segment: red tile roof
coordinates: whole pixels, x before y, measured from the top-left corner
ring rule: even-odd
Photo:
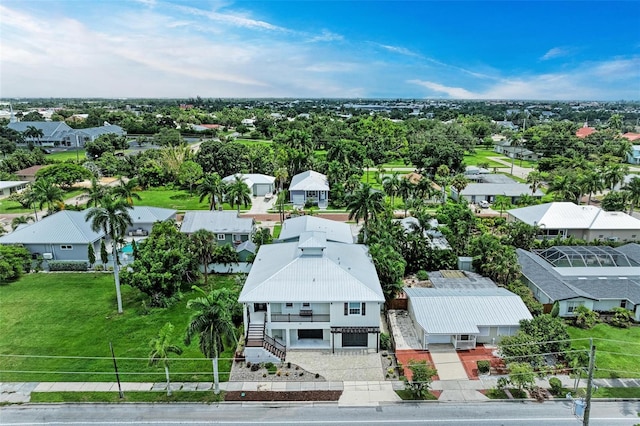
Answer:
[[[625,133],[627,134],[623,134],[622,137],[627,139],[630,141],[635,141],[640,140],[640,133]]]
[[[576,136],[580,138],[585,138],[595,132],[596,132],[596,129],[591,127],[583,127],[577,130],[576,132]]]

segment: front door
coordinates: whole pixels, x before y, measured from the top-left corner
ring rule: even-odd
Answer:
[[[254,312],[266,312],[267,310],[267,304],[265,303],[254,303]]]

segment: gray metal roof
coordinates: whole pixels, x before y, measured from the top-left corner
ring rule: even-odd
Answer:
[[[150,223],[154,223],[158,221],[163,221],[174,218],[175,220],[176,210],[156,207],[142,206],[134,206],[129,212],[134,226],[137,224]]]
[[[503,174],[497,174],[490,173],[492,174],[482,174],[479,176],[480,180],[484,183],[492,183],[496,184],[501,183],[519,183],[510,177]]]
[[[241,178],[250,188],[257,184],[273,184],[275,181],[275,177],[267,175],[261,174],[238,174]],[[225,182],[233,182],[236,175],[231,175],[221,179]]]
[[[51,137],[54,133],[66,131],[71,132],[74,130],[67,124],[63,121],[52,121],[48,122],[44,121],[40,122],[35,122],[24,121],[20,122],[10,123],[6,126],[11,129],[22,133],[22,132],[26,131],[29,126],[32,126],[39,130],[42,130],[44,135],[43,138],[47,138]]]
[[[201,229],[205,229],[215,233],[252,233],[254,226],[254,220],[251,218],[240,218],[236,211],[187,211],[184,216],[180,232],[187,233],[192,233]]]
[[[83,133],[93,138],[105,134],[111,134],[111,133],[124,136],[125,132],[122,127],[116,125],[112,125],[108,124],[103,126],[97,127],[78,129],[75,131],[78,133]]]
[[[292,178],[289,190],[292,191],[329,191],[329,186],[328,181],[326,176],[320,173],[310,170],[303,172],[296,175]]]
[[[461,191],[461,195],[466,196],[484,196],[484,195],[516,197],[525,194],[531,195],[531,190],[527,184],[519,183],[470,183]],[[545,194],[537,189],[533,196],[541,197]]]
[[[532,317],[526,306],[519,296],[503,288],[466,290],[458,290],[423,288],[404,288],[408,297],[417,322],[429,334],[479,334],[479,327],[512,326],[518,326],[520,321],[524,319],[531,319]]]
[[[256,245],[253,241],[249,240],[247,240],[239,244],[236,248],[236,252],[248,251],[248,252],[256,254]]]
[[[455,277],[457,278],[444,277],[440,271],[435,271],[433,272],[429,272],[429,280],[431,281],[435,288],[442,289],[456,290],[487,289],[493,289],[498,287],[491,279],[469,271],[459,271],[465,277]]]
[[[304,255],[296,242],[285,243],[262,245],[257,254],[239,298],[240,303],[265,302],[347,302],[351,301],[372,302],[383,302],[384,298],[374,265],[364,245],[326,242],[326,248],[318,255]]]
[[[345,223],[317,217],[305,215],[285,220],[278,239],[284,241],[289,240],[298,239],[303,232],[312,231],[317,231],[324,232],[327,241],[347,243],[354,243],[354,238],[351,232],[351,227]]]
[[[7,235],[0,237],[0,244],[86,244],[94,242],[105,236],[102,231],[96,233],[92,230],[90,225],[85,218],[87,211],[70,211],[64,210],[44,218],[37,222],[22,227]]]

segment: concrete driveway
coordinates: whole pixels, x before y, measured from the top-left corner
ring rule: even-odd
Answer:
[[[373,350],[367,350],[363,349],[362,351],[337,351],[333,354],[328,350],[288,350],[286,357],[287,361],[297,365],[312,373],[317,373],[324,377],[327,381],[382,381],[385,379],[383,374],[381,356]]]

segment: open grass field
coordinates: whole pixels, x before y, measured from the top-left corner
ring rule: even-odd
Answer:
[[[5,199],[0,200],[0,214],[17,214],[21,213],[28,214],[33,214],[33,209],[23,208],[18,202]],[[66,200],[70,198],[74,197],[83,193],[83,189],[79,188],[73,188],[69,190],[64,192],[63,198]]]
[[[136,201],[136,205],[141,205],[166,208],[174,209],[179,211],[192,210],[209,210],[209,205],[205,199],[200,203],[199,197],[196,193],[190,194],[188,190],[157,188],[150,189],[137,192],[141,199],[140,201]],[[238,207],[232,207],[226,202],[223,207],[226,210],[234,210]],[[249,210],[242,206],[241,211]]]
[[[124,314],[117,314],[113,275],[105,273],[40,273],[27,275],[15,282],[0,286],[0,381],[116,381],[108,342],[113,344],[122,381],[164,381],[163,367],[148,366],[149,342],[167,321],[175,326],[173,343],[183,348],[184,352],[180,357],[174,356],[171,363],[171,376],[173,381],[212,381],[211,361],[203,357],[198,348],[197,340],[187,347],[182,342],[192,312],[186,308],[187,301],[197,296],[190,291],[174,306],[164,309],[142,309],[143,295],[139,291],[122,285]],[[209,284],[219,287],[235,285],[233,277],[210,275]],[[220,359],[220,380],[227,381],[231,361]],[[234,351],[228,350],[220,358],[229,358]]]
[[[80,161],[84,161],[86,158],[86,149],[81,149],[79,150],[72,150],[55,152],[46,155],[47,160],[63,162],[69,160],[77,161],[78,157]]]
[[[489,149],[483,149],[477,148],[473,154],[465,153],[464,158],[465,165],[478,165],[478,163],[489,163],[489,168],[491,169],[495,167],[507,167],[507,166],[489,159],[489,157],[497,157],[511,164],[511,158],[495,152]],[[514,164],[518,166],[533,168],[537,164],[534,162],[523,160],[515,160]]]
[[[626,329],[615,328],[606,324],[599,324],[589,330],[585,330],[574,327],[567,328],[572,339],[593,338],[596,349],[596,365],[595,378],[640,378],[640,327],[636,326]],[[579,340],[572,343],[572,348],[589,350],[589,340]]]

